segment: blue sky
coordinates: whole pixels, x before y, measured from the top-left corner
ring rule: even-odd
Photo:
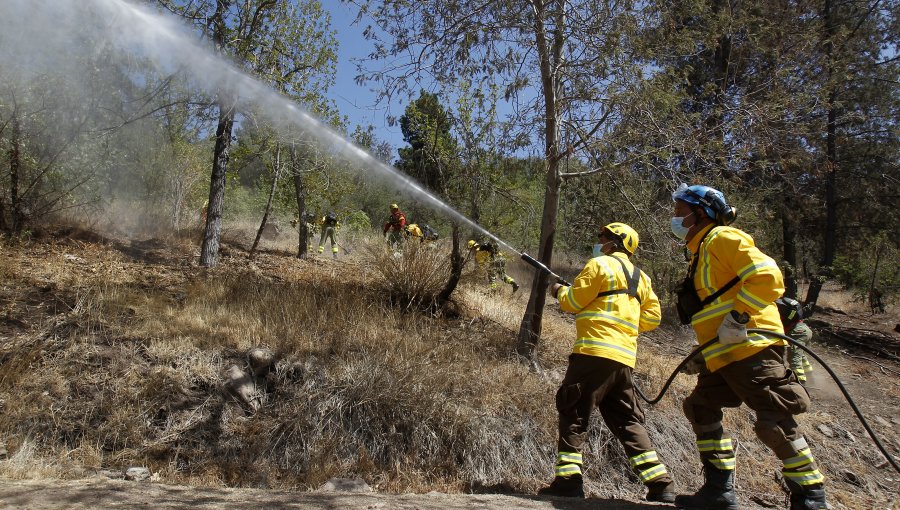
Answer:
[[[361,35],[366,24],[351,24],[356,16],[356,8],[336,0],[322,0],[322,7],[332,15],[332,27],[336,32],[336,36],[339,43],[336,84],[327,93],[333,98],[343,116],[350,119],[349,132],[357,125],[365,126],[370,124],[374,126],[378,137],[392,144],[395,150],[404,144],[399,125],[388,126],[387,119],[388,115],[401,116],[405,105],[396,102],[388,108],[375,108],[376,94],[370,91],[371,85],[358,85],[354,79],[358,73],[352,59],[365,57],[372,49],[372,44]]]

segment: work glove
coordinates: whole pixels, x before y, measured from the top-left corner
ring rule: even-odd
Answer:
[[[705,367],[705,361],[702,354],[697,354],[682,368],[682,372],[688,375],[695,375],[700,373]]]
[[[549,286],[549,293],[552,297],[556,298],[558,294],[559,289],[563,287],[560,283],[555,283]]]
[[[724,319],[717,331],[719,342],[726,345],[742,343],[748,340],[746,324],[749,320],[749,315],[746,313],[739,314],[732,310]]]

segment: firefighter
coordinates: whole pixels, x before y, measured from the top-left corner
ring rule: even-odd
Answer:
[[[307,253],[313,254],[313,241],[315,233],[318,227],[314,223],[315,216],[312,212],[306,211],[302,214],[302,220],[306,227],[307,237]],[[290,223],[292,227],[299,230],[299,228],[301,217],[295,217]]]
[[[428,224],[426,224],[422,227],[423,237],[423,242],[434,242],[438,240],[439,236],[438,232]]]
[[[802,305],[794,299],[789,297],[781,297],[776,302],[783,327],[786,334],[803,346],[807,346],[813,335],[812,330],[804,323]],[[808,374],[813,370],[808,359],[800,348],[790,344],[787,349],[790,369],[796,374],[799,383],[806,385]]]
[[[490,242],[478,243],[474,240],[469,240],[467,244],[468,249],[473,256],[478,266],[486,271],[490,290],[497,290],[497,280],[502,281],[510,285],[514,294],[519,288],[518,283],[506,273],[506,259],[504,255],[500,253],[495,244]]]
[[[424,237],[422,229],[420,228],[418,224],[407,224],[404,230],[406,239],[411,239],[415,241],[424,242]]]
[[[746,331],[751,328],[783,333],[775,300],[784,292],[783,277],[776,263],[757,248],[749,234],[728,225],[736,218],[736,210],[727,204],[721,191],[702,185],[681,186],[673,193],[674,211],[671,226],[673,233],[684,241],[692,256],[687,277],[677,292],[679,316],[682,322],[691,324],[701,344],[717,339],[701,352],[705,362],[692,392],[683,403],[684,412],[696,435],[696,443],[702,462],[705,481],[695,494],[677,496],[675,506],[685,509],[737,510],[738,506],[733,480],[736,459],[733,441],[726,436],[722,424],[723,408],[746,404],[756,412],[754,430],[759,439],[772,450],[783,463],[782,473],[790,491],[790,510],[827,509],[823,478],[794,417],[808,410],[810,402],[806,391],[784,364],[784,340]]]
[[[330,239],[333,258],[337,260],[338,250],[339,252],[335,237],[336,230],[339,228],[337,216],[334,212],[330,212],[320,219],[319,223],[321,226],[321,233],[318,248],[318,253],[321,254],[324,252],[324,246],[326,239]]]
[[[394,203],[390,205],[390,217],[383,227],[383,232],[392,248],[397,248],[402,240],[403,240],[406,223],[406,216],[399,208],[398,204]]]
[[[540,490],[538,494],[571,497],[584,497],[582,470],[582,450],[587,437],[591,413],[596,407],[610,430],[622,445],[635,472],[648,489],[646,497],[647,501],[672,502],[675,498],[673,481],[654,449],[644,426],[644,416],[638,402],[632,382],[632,371],[635,365],[638,333],[657,328],[660,323],[661,312],[658,299],[652,288],[650,279],[630,261],[638,245],[638,234],[630,227],[622,223],[610,223],[601,230],[591,258],[570,287],[555,283],[550,290],[559,302],[562,310],[576,315],[577,337],[565,376],[556,395],[556,407],[559,414],[558,452],[554,479],[549,486]]]

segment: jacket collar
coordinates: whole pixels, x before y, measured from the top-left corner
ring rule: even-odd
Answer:
[[[689,241],[686,246],[689,251],[693,254],[697,253],[699,249],[700,242],[710,230],[717,226],[713,223],[697,232]]]
[[[617,251],[606,256],[614,257],[620,259],[624,261],[629,261],[630,259],[627,254]]]

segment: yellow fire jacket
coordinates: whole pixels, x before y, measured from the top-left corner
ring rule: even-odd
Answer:
[[[490,262],[492,258],[491,254],[489,251],[482,249],[479,246],[475,251],[475,255],[474,255],[476,263],[480,266],[487,266]]]
[[[717,331],[727,313],[733,310],[751,316],[747,328],[764,329],[784,333],[777,307],[773,302],[784,293],[783,276],[775,261],[755,247],[752,237],[739,229],[723,226],[711,226],[696,234],[687,245],[693,257],[699,257],[694,279],[694,286],[701,300],[711,295],[737,276],[741,280],[718,298],[693,316],[691,323],[701,344],[717,336]],[[771,345],[784,345],[785,341],[757,334],[749,334],[748,341],[725,346],[717,341],[703,351],[707,366],[713,372],[728,364],[751,356]]]
[[[422,231],[418,224],[408,224],[407,227],[407,231],[410,236],[418,240],[422,239]]]
[[[639,300],[624,294],[616,294],[598,297],[598,293],[629,288],[622,265],[614,259],[622,260],[630,275],[635,270],[626,255],[617,252],[611,255],[606,255],[590,259],[570,287],[562,286],[556,296],[563,311],[576,314],[577,339],[572,352],[610,359],[634,368],[636,359],[638,333],[654,329],[660,324],[661,312],[658,298],[652,289],[649,277],[641,271],[637,292]]]

